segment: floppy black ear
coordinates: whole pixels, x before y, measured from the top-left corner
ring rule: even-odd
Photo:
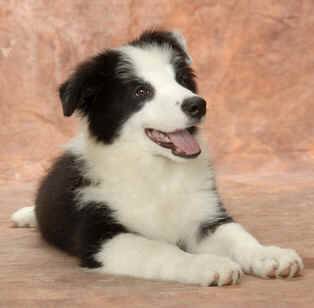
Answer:
[[[115,75],[115,71],[116,65],[120,58],[120,54],[115,51],[107,50],[95,56],[80,64],[72,74],[67,81],[64,82],[59,88],[59,94],[62,104],[64,116],[71,116],[75,111],[79,111],[82,114],[86,114],[94,104],[98,94],[108,85],[108,80],[110,81]]]
[[[69,79],[62,84],[59,88],[59,96],[61,100],[63,111],[64,116],[70,116],[78,109],[84,109],[87,105],[87,104],[91,103],[96,93],[96,86],[93,81],[93,77],[94,73],[92,72],[90,63],[86,62],[79,66],[75,72],[71,75]]]
[[[63,111],[64,116],[71,116],[77,109],[81,109],[89,103],[92,98],[94,93],[93,88],[89,85],[90,81],[90,75],[84,71],[84,67],[81,66],[72,76],[59,87],[59,95],[61,100]]]
[[[71,116],[77,107],[78,103],[79,103],[77,95],[74,95],[73,91],[74,91],[71,87],[71,81],[65,81],[59,88],[59,96],[61,100],[63,111],[64,116]]]

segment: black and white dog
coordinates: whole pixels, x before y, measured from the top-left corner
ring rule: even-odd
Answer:
[[[80,117],[81,123],[80,132],[68,146],[64,154],[55,162],[47,176],[43,180],[38,191],[34,207],[27,207],[19,210],[11,216],[17,226],[32,226],[37,225],[43,237],[50,243],[78,257],[83,267],[96,268],[101,272],[105,273],[204,285],[216,285],[220,286],[237,283],[243,272],[263,277],[293,277],[300,273],[303,268],[302,260],[294,250],[262,245],[227,213],[217,195],[214,176],[206,151],[207,147],[197,126],[206,113],[206,102],[198,95],[190,58],[187,52],[184,38],[176,32],[148,31],[132,42],[120,48],[108,50],[81,64],[65,83],[60,86],[60,96],[65,116],[71,116],[75,111]]]

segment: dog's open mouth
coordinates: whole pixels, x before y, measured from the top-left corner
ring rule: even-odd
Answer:
[[[200,146],[194,137],[191,133],[194,127],[186,129],[179,130],[169,133],[164,132],[153,129],[145,129],[146,135],[155,143],[162,147],[170,149],[174,155],[186,158],[193,158],[198,156],[201,152]]]

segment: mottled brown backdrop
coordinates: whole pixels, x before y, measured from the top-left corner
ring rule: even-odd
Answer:
[[[49,160],[57,154],[61,145],[73,135],[76,123],[74,119],[63,118],[56,90],[58,85],[64,80],[78,62],[105,48],[117,46],[136,36],[144,29],[159,26],[169,29],[179,29],[186,36],[200,86],[200,93],[208,99],[208,111],[206,129],[212,154],[219,171],[231,173],[253,173],[284,172],[304,169],[309,171],[314,162],[314,0],[250,1],[245,0],[199,1],[158,0],[154,1],[134,0],[52,1],[0,0],[0,181],[36,179],[49,164]]]
[[[7,307],[167,307],[171,308],[196,307],[313,307],[314,263],[314,88],[314,0],[185,0],[0,0],[0,307]],[[170,29],[179,29],[186,36],[200,85],[200,91],[208,100],[208,112],[205,126],[211,153],[218,171],[219,189],[227,210],[263,243],[295,248],[304,259],[306,268],[303,276],[289,281],[277,280],[267,281],[245,276],[240,285],[227,288],[203,288],[172,283],[147,281],[87,273],[78,268],[76,259],[70,257],[44,243],[36,230],[10,228],[10,215],[15,209],[33,204],[33,196],[40,176],[61,150],[60,146],[73,136],[77,124],[75,119],[63,118],[56,89],[78,62],[105,48],[117,46],[136,36],[145,29],[158,26]]]

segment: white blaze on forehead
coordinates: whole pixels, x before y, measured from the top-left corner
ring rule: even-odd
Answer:
[[[190,120],[182,110],[181,105],[185,98],[194,96],[195,94],[177,82],[174,62],[178,56],[172,48],[166,45],[162,46],[154,44],[135,46],[130,45],[124,46],[118,49],[122,55],[122,60],[120,65],[117,70],[120,77],[131,80],[137,77],[145,82],[149,83],[154,88],[154,97],[137,112],[132,117],[123,127],[124,130],[131,127],[151,128],[165,132],[173,132],[177,130],[184,129],[190,125]]]
[[[131,62],[136,76],[141,78],[146,81],[151,83],[152,85],[159,86],[163,83],[175,80],[175,73],[174,68],[171,62],[173,55],[173,50],[167,46],[149,45],[142,47],[138,47],[127,45],[118,49],[126,56],[128,62],[132,61]]]

